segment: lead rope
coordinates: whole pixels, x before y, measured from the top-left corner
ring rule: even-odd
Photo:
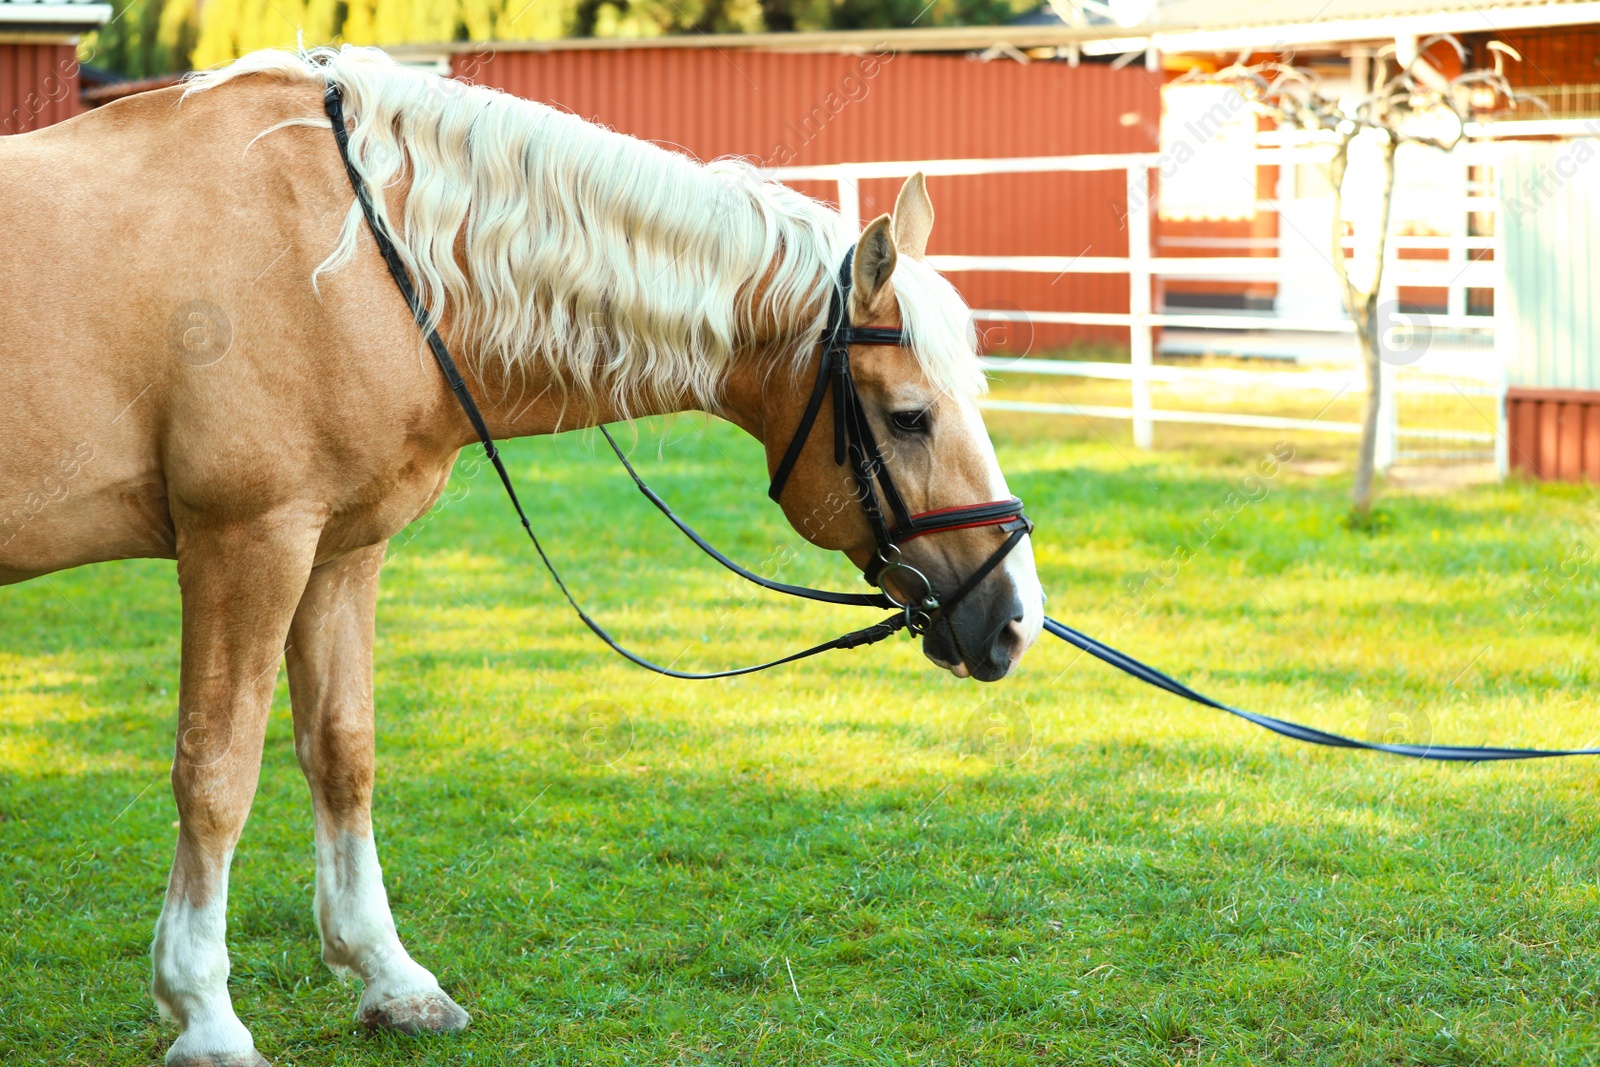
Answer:
[[[577,603],[534,533],[498,451],[472,395],[414,289],[408,271],[378,218],[362,178],[350,158],[339,88],[330,83],[325,95],[325,105],[347,174],[382,257],[413,314],[446,381],[474,429],[544,567],[578,617],[612,650],[645,669],[676,679],[710,680],[751,674],[834,650],[859,647],[881,641],[908,625],[910,612],[893,615],[881,622],[767,663],[717,672],[683,672],[654,663],[622,646]],[[1157,669],[1047,616],[1043,624],[1046,632],[1142,682],[1192,702],[1230,714],[1285,737],[1321,746],[1383,752],[1415,759],[1454,762],[1502,761],[1600,755],[1600,748],[1542,749],[1369,742],[1237,708],[1202,694]],[[830,603],[882,607],[885,594],[850,594],[808,589],[762,578],[720,553],[674,513],[664,500],[644,483],[603,425],[600,430],[642,493],[696,545],[732,572],[768,590]],[[967,593],[1032,529],[1013,529],[1002,548],[959,589],[951,604]],[[770,494],[776,499],[804,441],[797,436],[781,463]],[[808,407],[808,422],[820,405],[829,367],[831,338],[824,343],[823,366]],[[846,403],[835,388],[836,411]]]
[[[1600,755],[1600,748],[1560,749],[1543,749],[1391,743],[1365,741],[1237,708],[1214,700],[1161,672],[1071,627],[1047,617],[1043,626],[1051,634],[1139,680],[1195,703],[1231,714],[1278,734],[1300,741],[1323,746],[1383,752],[1416,759],[1457,762],[1498,761]]]

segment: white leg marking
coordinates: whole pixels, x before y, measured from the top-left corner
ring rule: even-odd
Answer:
[[[226,985],[230,969],[225,940],[228,865],[233,854],[230,850],[221,869],[219,885],[204,905],[194,906],[185,897],[168,895],[158,920],[152,952],[154,997],[163,1016],[178,1023],[183,1031],[166,1054],[168,1064],[190,1060],[250,1063],[256,1056],[253,1040],[233,1010]]]
[[[357,1016],[370,1007],[400,998],[441,992],[433,973],[413,961],[397,937],[372,836],[338,831],[326,833],[319,827],[317,835],[316,913],[322,940],[324,961],[339,975],[360,977],[365,985]]]

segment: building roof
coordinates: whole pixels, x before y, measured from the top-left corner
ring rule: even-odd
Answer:
[[[19,35],[38,35],[45,36],[81,33],[104,25],[113,15],[112,4],[90,0],[0,0],[0,33],[9,37]]]
[[[827,53],[866,53],[889,48],[899,52],[974,51],[1047,48],[1070,49],[1092,56],[1141,52],[1153,48],[1166,53],[1215,52],[1387,40],[1445,32],[1463,34],[1543,27],[1600,24],[1600,0],[1152,0],[1141,22],[1123,27],[1107,17],[1119,0],[1083,0],[1084,25],[1068,25],[1047,8],[999,26],[737,34],[694,33],[648,38],[572,38],[530,41],[464,42],[389,47],[390,52],[410,62],[437,61],[452,53],[467,53],[487,48],[497,51],[565,51],[702,48]],[[1130,0],[1128,10],[1139,11],[1138,0]]]
[[[1497,15],[1507,10],[1588,5],[1582,0],[1404,0],[1152,0],[1148,15],[1127,30],[1187,29],[1206,30],[1254,26],[1341,21],[1346,20],[1468,12],[1480,14],[1485,29],[1490,29]],[[1089,0],[1085,12],[1091,21],[1111,22],[1098,16],[1106,6],[1101,0]],[[1036,13],[1041,22],[1065,25],[1048,5]]]
[[[1155,0],[1141,22],[1115,30],[1104,40],[1084,46],[1085,54],[1109,54],[1155,47],[1164,52],[1221,51],[1248,48],[1262,49],[1371,40],[1378,41],[1437,33],[1467,34],[1600,23],[1600,3],[1589,0],[1240,0]]]
[[[979,51],[1004,44],[1016,48],[1061,47],[1105,37],[1104,28],[1066,26],[1058,22],[1049,26],[1016,25],[797,32],[734,33],[724,34],[689,33],[645,38],[566,38],[542,40],[479,42],[462,41],[439,44],[388,46],[384,49],[399,58],[414,61],[446,53],[468,53],[483,49],[498,51],[569,51],[714,48],[724,50],[864,54],[890,49],[899,52],[945,51]]]

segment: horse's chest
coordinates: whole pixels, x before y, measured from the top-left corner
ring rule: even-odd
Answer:
[[[320,538],[318,552],[319,559],[333,556],[392,538],[433,508],[447,487],[454,460],[454,454],[440,463],[411,459],[376,481],[334,503]]]

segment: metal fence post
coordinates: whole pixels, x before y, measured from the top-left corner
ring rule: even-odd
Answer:
[[[1146,449],[1153,447],[1153,428],[1149,373],[1153,360],[1153,328],[1151,324],[1151,280],[1150,175],[1146,163],[1131,163],[1127,169],[1127,212],[1130,331],[1130,348],[1133,440],[1136,447]]]

